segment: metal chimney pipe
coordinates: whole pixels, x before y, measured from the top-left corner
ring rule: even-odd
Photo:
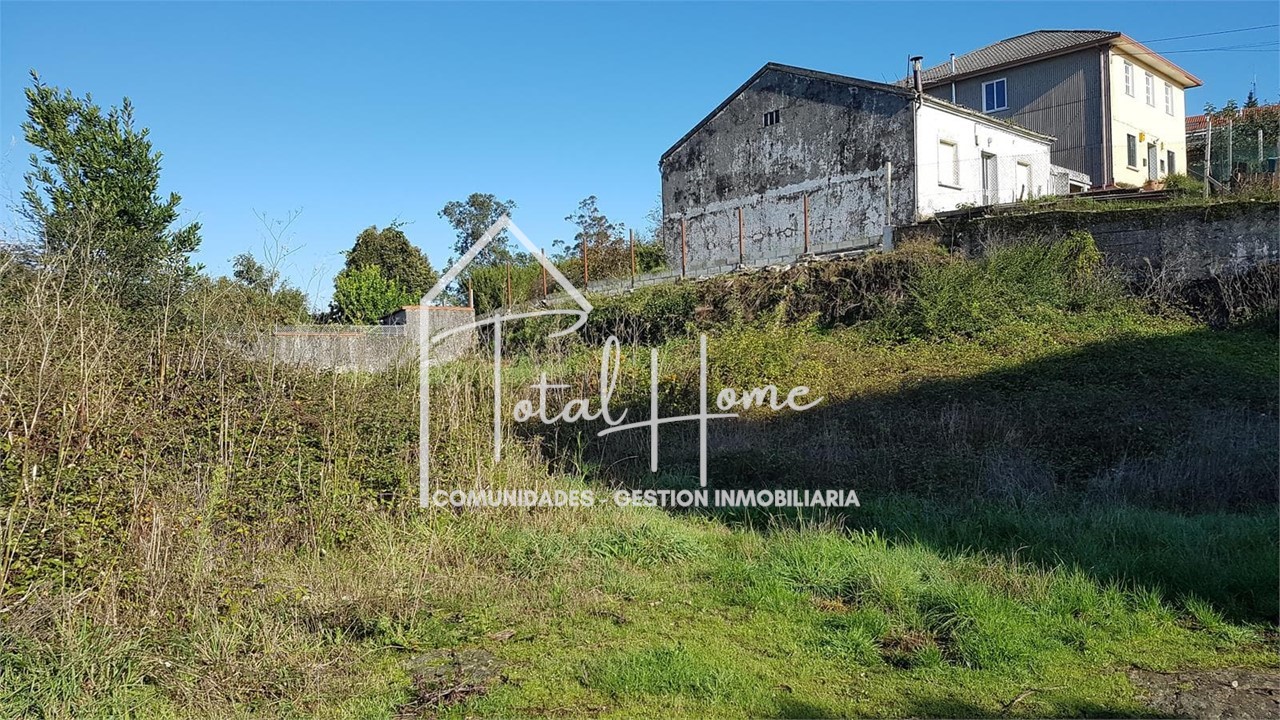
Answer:
[[[913,56],[910,60],[912,68],[912,75],[914,84],[915,92],[919,95],[923,93],[921,70],[921,62],[924,56]]]
[[[950,53],[950,73],[953,74],[956,72],[955,59],[955,53]]]

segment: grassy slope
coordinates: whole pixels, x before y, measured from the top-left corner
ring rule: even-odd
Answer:
[[[195,382],[171,392],[192,407],[187,435],[246,432],[242,441],[218,445],[229,461],[192,465],[199,441],[187,441],[166,496],[135,510],[155,528],[171,525],[160,541],[128,524],[110,568],[44,559],[23,571],[35,578],[6,594],[7,622],[0,624],[0,716],[275,716],[390,717],[402,710],[456,716],[940,716],[1144,715],[1124,670],[1275,665],[1274,602],[1278,534],[1273,509],[1250,498],[1248,481],[1191,462],[1210,448],[1247,474],[1268,463],[1266,432],[1275,423],[1275,339],[1259,330],[1210,331],[1189,322],[1148,315],[1135,306],[1070,298],[1022,303],[1011,297],[958,317],[919,310],[887,313],[882,320],[833,330],[794,322],[714,324],[711,342],[716,383],[808,380],[832,399],[827,414],[790,426],[744,425],[765,451],[726,459],[717,483],[787,481],[788,449],[804,454],[814,426],[868,438],[859,452],[825,457],[823,483],[846,482],[863,494],[864,509],[820,522],[671,515],[652,508],[473,512],[394,510],[358,498],[412,490],[412,378],[308,382],[247,377],[242,401]],[[636,477],[600,458],[572,456],[582,473],[551,474],[515,440],[503,467],[477,481],[563,487]],[[1120,466],[1133,478],[1186,476],[1188,488],[1207,478],[1245,488],[1198,511],[1132,481],[1097,487]],[[696,348],[692,336],[677,332],[662,345],[666,398],[687,400]],[[470,448],[488,435],[460,424],[438,432],[442,461],[459,470],[481,466]],[[456,367],[451,400],[465,412],[483,407],[485,367]],[[107,498],[101,486],[63,501],[65,526],[113,529],[82,509]],[[501,672],[473,693],[450,670],[491,655]],[[1261,427],[1264,439],[1225,455],[1211,428],[1226,424],[1231,431]],[[663,440],[673,466],[658,482],[685,480],[679,436]],[[102,581],[58,584],[69,566],[100,569]],[[591,356],[574,351],[561,366],[590,373]],[[138,439],[127,431],[98,445],[128,447]],[[7,547],[46,548],[42,543],[7,534]],[[432,683],[429,666],[444,667],[445,683]],[[174,428],[163,413],[152,420],[158,432]],[[630,358],[630,379],[647,371]],[[1040,432],[1009,433],[1029,423]]]

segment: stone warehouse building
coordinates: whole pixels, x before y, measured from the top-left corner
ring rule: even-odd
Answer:
[[[661,156],[663,235],[669,256],[682,273],[711,275],[738,267],[789,262],[802,255],[879,246],[894,228],[960,206],[1017,201],[1057,191],[1048,154],[1054,139],[907,88],[769,62]]]

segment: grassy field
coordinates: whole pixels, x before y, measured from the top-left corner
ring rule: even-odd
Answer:
[[[541,367],[590,392],[605,334],[660,349],[664,409],[696,405],[698,332],[708,333],[712,387],[809,384],[825,403],[804,414],[747,417],[713,430],[711,487],[855,487],[863,506],[840,514],[674,513],[654,508],[423,510],[416,508],[417,376],[308,373],[242,360],[208,325],[174,332],[128,325],[83,297],[51,291],[5,293],[4,406],[0,495],[5,505],[0,620],[0,715],[8,717],[544,717],[1151,716],[1128,672],[1275,667],[1280,528],[1276,518],[1277,357],[1273,294],[1211,326],[1177,308],[1130,296],[1098,267],[1089,242],[1072,237],[1056,245],[1005,249],[982,261],[956,260],[926,247],[784,275],[732,278],[601,300],[582,341],[545,347],[530,330],[511,350],[508,397],[520,397]],[[483,357],[441,369],[433,419],[433,469],[470,487],[685,487],[696,481],[695,436],[682,428],[663,432],[661,474],[648,475],[641,436],[600,443],[583,428],[509,429],[502,463],[488,461],[491,369]],[[647,351],[627,345],[617,402],[646,416]],[[195,298],[187,317],[208,319]]]

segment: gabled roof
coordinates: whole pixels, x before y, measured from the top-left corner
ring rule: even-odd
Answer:
[[[767,72],[774,71],[866,89],[886,92],[905,97],[913,97],[915,93],[902,87],[830,73],[770,62],[764,65],[691,129],[662,154],[660,162],[665,160],[722,111],[743,92]]]
[[[1141,57],[1141,61],[1158,69],[1187,87],[1200,86],[1199,79],[1121,32],[1104,30],[1039,30],[1000,41],[957,57],[954,61],[954,73],[950,60],[922,71],[922,83],[926,88],[972,76],[1062,55],[1095,46],[1114,45],[1124,52]],[[906,78],[900,84],[909,85],[912,79]]]

